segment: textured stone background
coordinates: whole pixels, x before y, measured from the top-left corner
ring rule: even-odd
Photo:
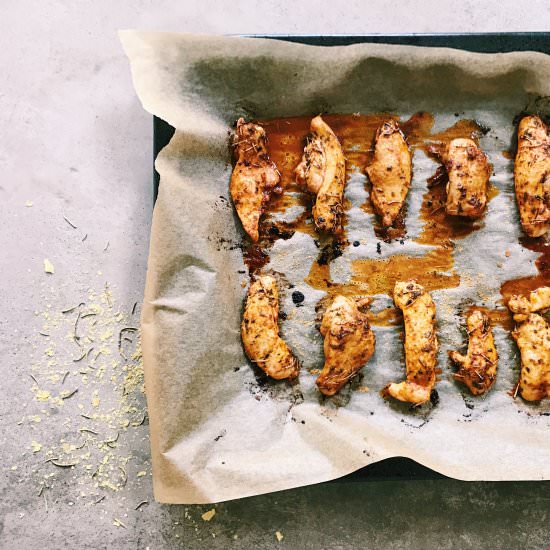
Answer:
[[[253,2],[153,2],[144,0],[111,2],[26,1],[2,0],[0,7],[0,60],[3,71],[0,87],[0,168],[0,241],[2,274],[0,328],[1,369],[0,434],[2,465],[0,513],[0,548],[158,549],[173,548],[492,548],[542,548],[548,546],[549,487],[547,483],[463,483],[451,480],[332,483],[211,506],[166,506],[152,502],[147,423],[141,389],[139,347],[135,332],[123,332],[119,351],[119,331],[136,325],[140,307],[131,310],[142,295],[152,203],[151,165],[153,125],[133,94],[128,67],[115,33],[120,27],[213,33],[336,34],[485,31],[533,31],[550,29],[550,9],[546,0],[474,2],[426,1],[390,2]],[[44,273],[44,258],[51,260],[56,273]],[[216,513],[208,522],[201,516],[213,508]],[[83,301],[81,308],[61,313]]]

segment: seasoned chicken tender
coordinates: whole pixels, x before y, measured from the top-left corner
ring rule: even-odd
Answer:
[[[412,157],[404,136],[395,120],[388,120],[381,125],[376,134],[373,160],[366,170],[372,185],[371,194],[371,199],[376,212],[381,218],[383,227],[391,227],[402,208],[410,187],[412,175]]]
[[[312,212],[316,227],[323,232],[332,233],[338,233],[342,230],[343,199],[345,184],[345,160],[340,143],[330,127],[323,120],[320,115],[312,119],[310,127],[311,134],[305,147],[301,163],[297,167],[295,171],[297,182],[304,187],[311,193],[316,195],[316,200]]]
[[[337,393],[364,365],[371,357],[375,349],[375,337],[369,325],[366,315],[359,310],[358,303],[353,299],[338,294],[324,314],[320,330],[324,338],[324,346],[325,364],[316,382],[319,389],[324,395],[331,396]]]
[[[543,312],[550,309],[550,287],[541,287],[529,293],[529,297],[513,295],[508,302],[508,307],[514,314],[514,320],[517,322],[521,322],[525,321],[530,313]]]
[[[452,140],[441,154],[448,176],[446,207],[446,214],[454,216],[461,216],[474,219],[483,215],[487,202],[488,183],[492,171],[492,167],[483,151],[479,148],[473,140],[464,138],[458,138]]]
[[[414,281],[396,282],[394,290],[394,302],[403,312],[405,328],[405,351],[407,379],[400,383],[391,383],[382,390],[382,396],[390,396],[402,401],[419,405],[429,400],[435,384],[438,346],[438,342],[435,331],[436,315],[436,308],[430,294],[420,285]]]
[[[548,128],[538,116],[526,116],[520,121],[518,129],[518,146],[514,169],[515,191],[523,230],[529,237],[538,237],[544,235],[550,226],[550,138],[548,134]]]
[[[458,381],[463,382],[470,390],[473,395],[480,395],[486,393],[495,382],[498,362],[498,355],[495,345],[489,318],[486,313],[477,310],[468,315],[467,326],[469,338],[468,350],[465,356],[455,351],[448,352],[452,361],[460,367],[454,378]]]
[[[550,325],[540,314],[532,313],[512,332],[521,354],[521,371],[518,386],[518,391],[522,398],[528,401],[537,401],[550,396]]]
[[[252,282],[249,289],[241,327],[241,336],[246,354],[252,362],[257,364],[266,374],[275,379],[291,379],[297,377],[299,373],[299,363],[287,345],[279,336],[278,318],[279,314],[279,300],[277,283],[274,277],[267,275],[262,275]]]
[[[258,226],[265,206],[273,192],[280,193],[280,174],[275,165],[270,159],[266,149],[267,139],[265,131],[260,125],[245,122],[243,118],[239,118],[234,141],[236,162],[230,182],[230,193],[238,215],[245,231],[255,243],[259,238]]]

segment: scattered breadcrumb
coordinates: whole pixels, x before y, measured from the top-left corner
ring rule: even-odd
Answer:
[[[278,542],[281,542],[283,540],[284,536],[280,531],[276,531],[275,534],[276,537]]]
[[[137,477],[142,477],[146,475],[146,471],[140,471],[137,473]]]
[[[32,207],[33,205],[33,201],[29,201],[31,200],[27,201],[26,200],[25,205],[27,207]]]
[[[45,487],[56,498],[70,487],[76,500],[82,492],[94,498],[90,503],[97,504],[105,498],[105,493],[123,491],[136,471],[148,472],[149,462],[136,457],[128,443],[130,438],[144,432],[148,419],[145,404],[143,373],[139,331],[125,334],[123,356],[119,350],[119,330],[131,325],[132,303],[118,306],[113,290],[106,285],[98,292],[91,288],[83,295],[74,297],[56,312],[52,306],[58,298],[60,289],[51,283],[54,279],[45,279],[42,285],[43,306],[35,311],[37,321],[35,341],[31,343],[31,364],[28,378],[33,400],[22,423],[26,422],[33,435],[43,431],[53,436],[52,440],[31,443],[31,450],[36,462],[31,475],[37,487],[36,494]],[[125,527],[119,519],[116,526]]]
[[[44,270],[46,273],[53,274],[55,271],[54,265],[52,263],[49,259],[45,258],[44,261]]]

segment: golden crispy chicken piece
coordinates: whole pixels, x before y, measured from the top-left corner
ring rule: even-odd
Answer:
[[[544,235],[550,226],[550,138],[548,134],[548,128],[538,116],[526,116],[520,121],[518,129],[518,146],[514,169],[515,191],[523,230],[529,237],[538,237]]]
[[[301,163],[297,167],[295,171],[297,182],[306,188],[311,193],[316,195],[316,201],[312,212],[316,227],[322,231],[330,233],[337,233],[341,231],[341,227],[343,212],[343,197],[345,185],[345,161],[340,142],[332,130],[323,120],[320,115],[312,119],[310,127],[311,135],[305,148]]]
[[[540,314],[532,313],[511,333],[515,339],[521,354],[521,372],[518,387],[519,392],[523,399],[530,401],[537,401],[550,396],[550,325]]]
[[[405,328],[405,351],[407,380],[400,383],[392,383],[386,386],[381,392],[384,397],[390,396],[402,401],[419,405],[428,401],[435,383],[438,346],[438,342],[435,331],[436,315],[436,308],[430,294],[420,285],[414,281],[396,282],[394,290],[394,302],[403,312]]]
[[[489,318],[486,313],[476,310],[469,315],[467,322],[469,341],[467,355],[465,356],[455,351],[448,352],[452,361],[460,367],[458,372],[453,375],[455,379],[467,385],[473,395],[480,395],[488,391],[495,382],[498,362],[498,355],[495,345]]]
[[[530,313],[541,312],[550,309],[550,287],[541,287],[529,293],[529,297],[515,295],[511,297],[508,303],[508,307],[514,314],[514,320],[519,323],[525,321]]]
[[[248,292],[241,328],[241,335],[245,351],[250,360],[258,365],[266,374],[275,379],[291,379],[297,377],[299,373],[299,363],[287,345],[279,336],[278,318],[279,314],[279,300],[277,283],[274,277],[267,275],[262,275],[252,282]]]
[[[479,148],[473,140],[464,138],[458,138],[452,140],[446,147],[441,154],[448,176],[446,207],[446,214],[454,216],[461,216],[475,219],[483,215],[487,202],[487,195],[489,179],[492,171],[492,167],[483,151]]]
[[[359,309],[361,302],[338,294],[324,314],[320,330],[324,338],[324,346],[325,364],[316,382],[319,389],[324,395],[331,396],[335,394],[360,370],[373,354],[375,349],[375,337],[369,325],[366,314],[362,313]]]
[[[366,170],[372,185],[371,198],[374,207],[377,213],[381,218],[383,227],[391,227],[402,208],[410,187],[412,175],[412,159],[410,151],[397,122],[393,120],[388,120],[381,125],[376,134],[373,160]]]
[[[280,174],[275,165],[270,159],[266,148],[267,138],[264,129],[259,125],[245,122],[241,117],[237,122],[237,127],[234,140],[236,162],[230,182],[230,194],[244,229],[253,241],[257,243],[259,236],[258,230],[259,222],[265,206],[273,192],[280,193]]]

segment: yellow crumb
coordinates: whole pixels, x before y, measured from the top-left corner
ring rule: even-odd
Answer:
[[[137,477],[142,477],[146,475],[146,471],[140,471],[137,473]]]
[[[52,274],[56,271],[55,270],[54,266],[50,260],[46,258],[45,260],[44,258],[44,271],[47,273]]]
[[[114,333],[113,330],[106,330],[100,335],[100,339],[103,341],[105,341],[111,339]],[[103,353],[106,351],[102,350],[102,354]]]
[[[99,407],[100,403],[100,399],[98,395],[98,391],[96,390],[94,390],[94,391],[91,403],[94,408],[95,408]]]
[[[280,542],[282,541],[284,537],[282,533],[280,531],[276,531],[275,534],[276,537],[278,542]]]
[[[204,521],[209,521],[213,518],[216,513],[216,511],[213,507],[212,509],[202,514],[201,517]]]
[[[25,204],[26,207],[31,207],[33,206],[33,202],[29,200],[30,201],[26,201]]]
[[[51,395],[49,391],[45,390],[38,390],[36,393],[35,397],[37,401],[47,401],[50,399]]]
[[[42,448],[42,444],[39,443],[33,440],[31,443],[31,448],[33,453],[35,453],[40,452]]]

